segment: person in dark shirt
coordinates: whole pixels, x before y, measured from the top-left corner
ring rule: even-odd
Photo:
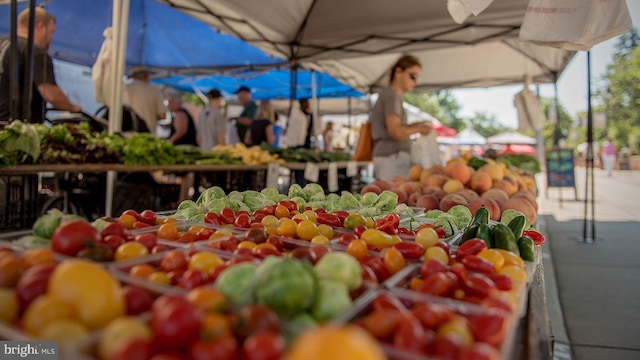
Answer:
[[[172,114],[172,121],[169,141],[176,145],[180,145],[184,144],[198,146],[196,132],[197,132],[194,120],[187,110],[182,107],[182,101],[178,92],[172,91],[165,92],[168,103],[168,107]]]
[[[29,118],[25,119],[27,111],[23,107],[22,97],[24,93],[26,73],[25,67],[27,52],[27,39],[29,31],[28,25],[30,14],[29,9],[22,11],[17,17],[18,59],[19,75],[18,79],[19,87],[17,114],[11,120],[11,97],[10,80],[12,45],[8,37],[0,39],[0,121],[7,121],[19,119],[37,123],[44,122],[47,102],[51,103],[54,109],[75,112],[80,112],[82,107],[71,102],[61,89],[57,86],[52,61],[47,52],[56,28],[56,21],[46,10],[40,7],[35,8],[35,23],[33,37],[34,42],[33,53],[33,91]]]
[[[314,122],[313,113],[311,109],[310,103],[308,99],[300,99],[299,103],[301,111],[304,113],[307,118],[307,130],[305,139],[305,143],[300,148],[310,149],[312,148],[311,144],[311,140],[314,135]]]
[[[266,100],[260,102],[258,110],[257,120],[253,120],[245,136],[244,141],[246,145],[259,145],[265,141],[268,145],[272,145],[275,143],[276,139],[274,132],[275,113],[270,102]]]
[[[244,106],[243,110],[239,116],[235,118],[229,120],[236,120],[236,127],[238,135],[238,139],[243,142],[246,138],[246,133],[257,114],[257,107],[256,103],[252,100],[251,93],[250,89],[245,86],[241,86],[235,93],[237,96],[240,103]]]

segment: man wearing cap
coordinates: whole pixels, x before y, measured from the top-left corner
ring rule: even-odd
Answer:
[[[0,39],[0,121],[14,120],[18,119],[39,123],[44,122],[47,102],[51,103],[54,109],[75,112],[81,112],[81,106],[72,103],[56,83],[52,60],[47,51],[52,40],[56,26],[56,22],[52,15],[40,7],[35,7],[35,23],[33,35],[34,44],[33,51],[33,89],[30,110],[31,115],[29,119],[25,119],[26,109],[23,109],[22,96],[24,89],[25,66],[27,53],[27,39],[29,31],[28,25],[30,14],[29,9],[22,11],[17,17],[17,28],[19,60],[17,65],[19,69],[19,95],[17,112],[11,120],[11,92],[9,79],[11,56],[13,51],[9,37]]]
[[[123,96],[123,104],[132,108],[138,117],[142,118],[147,126],[151,134],[156,134],[157,121],[166,117],[163,94],[159,88],[150,83],[150,77],[151,73],[149,69],[143,66],[136,66],[131,69],[129,77],[133,81],[125,86],[125,96]]]
[[[258,108],[256,103],[252,100],[251,96],[251,92],[249,88],[245,86],[241,86],[235,93],[237,95],[239,102],[245,107],[239,116],[230,120],[236,120],[236,125],[238,136],[240,141],[244,141],[246,133],[251,123],[256,117]]]
[[[227,123],[221,111],[222,103],[222,93],[217,89],[212,89],[206,94],[209,101],[209,106],[202,111],[199,116],[198,127],[196,137],[200,148],[205,151],[210,151],[215,145],[224,145],[226,132]]]

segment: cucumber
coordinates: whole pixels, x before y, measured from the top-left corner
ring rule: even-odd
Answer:
[[[495,246],[494,240],[493,238],[491,226],[490,226],[486,224],[480,224],[478,228],[478,230],[476,234],[476,238],[482,239],[486,243],[489,248],[494,248]]]
[[[496,248],[503,249],[514,253],[520,256],[519,248],[517,244],[516,239],[511,229],[506,225],[500,223],[493,227],[493,236]]]
[[[470,239],[475,238],[479,227],[479,225],[475,224],[477,225],[470,225],[464,232],[461,238],[460,244],[461,244]]]
[[[471,222],[471,225],[478,224],[489,224],[489,219],[490,215],[488,209],[483,205],[476,211]]]
[[[527,226],[527,220],[525,216],[523,215],[519,215],[515,217],[509,222],[508,227],[510,228],[514,235],[515,239],[519,239],[522,236],[526,226]]]
[[[533,262],[535,261],[535,245],[532,239],[528,236],[521,236],[517,241],[518,247],[520,252],[520,256],[523,260]]]

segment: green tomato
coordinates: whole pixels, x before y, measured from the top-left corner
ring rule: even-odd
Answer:
[[[361,225],[366,225],[366,220],[362,215],[356,214],[349,214],[345,219],[343,225],[345,229],[354,229],[356,226]]]

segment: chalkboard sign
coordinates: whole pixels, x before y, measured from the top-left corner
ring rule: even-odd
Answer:
[[[575,187],[574,156],[573,149],[555,149],[546,151],[547,186],[548,187]]]

